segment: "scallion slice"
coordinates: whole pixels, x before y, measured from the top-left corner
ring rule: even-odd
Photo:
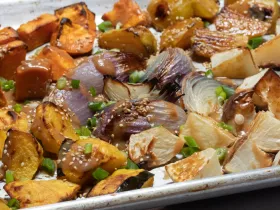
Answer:
[[[56,84],[57,89],[61,90],[65,88],[66,86],[67,81],[65,77],[60,77],[62,78],[59,78]]]
[[[101,168],[97,168],[92,174],[93,177],[98,181],[100,181],[108,177],[109,175],[109,173],[105,170]]]
[[[99,31],[104,32],[108,31],[114,28],[113,27],[113,26],[111,22],[109,21],[105,21],[100,24],[98,26]]]
[[[219,124],[218,122],[218,126],[224,129],[229,131],[233,131],[233,127],[232,126],[225,123],[224,122],[220,122]]]
[[[92,144],[91,143],[87,143],[84,148],[84,154],[91,154],[92,152]]]
[[[130,74],[129,78],[129,82],[132,83],[138,83],[145,73],[143,72],[145,71],[135,71],[131,74]]]
[[[138,165],[134,163],[131,159],[128,158],[127,160],[127,164],[125,168],[128,169],[139,169]]]
[[[77,89],[79,88],[80,84],[80,80],[74,80],[74,78],[71,82],[71,84],[72,88]]]
[[[250,39],[247,45],[249,49],[255,49],[261,45],[264,41],[263,37],[257,37]]]
[[[5,175],[6,181],[7,184],[14,181],[14,179],[13,172],[9,170],[7,170]]]
[[[218,148],[217,147],[216,152],[218,156],[220,162],[221,161],[222,162],[225,158],[227,154],[227,149],[225,148]]]
[[[13,107],[13,108],[15,112],[20,113],[22,110],[22,106],[19,104],[15,104]]]
[[[80,136],[90,136],[91,135],[91,131],[85,126],[83,126],[79,129],[76,129],[76,133]]]
[[[41,164],[42,169],[46,171],[48,173],[52,175],[54,174],[55,168],[55,164],[53,160],[49,158],[44,158]]]

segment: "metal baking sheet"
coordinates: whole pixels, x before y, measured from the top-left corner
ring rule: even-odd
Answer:
[[[166,179],[164,168],[163,167],[152,170],[155,175],[155,180],[154,187],[150,188],[91,198],[80,198],[76,200],[49,205],[31,208],[27,209],[34,210],[80,210],[103,209],[136,209],[151,208],[196,200],[249,191],[276,186],[280,186],[280,167],[273,167],[251,171],[243,173],[232,174],[180,183],[172,183],[171,179]],[[52,13],[56,9],[79,1],[77,0],[0,0],[0,23],[1,27],[10,26],[17,28],[20,24],[30,20],[44,13]],[[111,9],[115,0],[84,0],[92,11],[96,14],[96,20],[97,24],[101,22],[101,15],[105,12]],[[136,0],[142,8],[146,8],[149,0]],[[0,185],[0,198],[4,198],[7,196],[3,188],[3,181]],[[52,178],[44,174],[40,174],[35,179],[48,179]],[[152,30],[153,33],[158,37],[159,34]],[[202,67],[202,65],[196,64],[197,67]]]

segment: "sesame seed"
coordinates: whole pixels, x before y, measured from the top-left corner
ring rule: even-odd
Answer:
[[[62,161],[63,162],[67,159],[65,158],[63,158]]]
[[[69,164],[70,166],[75,162],[70,162]]]
[[[61,161],[59,158],[57,161],[58,165]]]
[[[25,164],[23,161],[21,164],[21,166],[22,168]]]

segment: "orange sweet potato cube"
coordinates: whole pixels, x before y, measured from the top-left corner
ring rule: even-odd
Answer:
[[[27,99],[40,99],[44,98],[47,94],[47,89],[48,85],[51,80],[51,66],[50,62],[46,59],[38,59],[36,60],[29,60],[22,62],[22,66],[21,64],[17,69],[16,74],[16,84],[15,97],[17,101],[23,101]]]
[[[0,77],[2,77],[9,80],[14,80],[15,78],[16,71],[17,67],[21,64],[21,61],[25,60],[27,49],[27,45],[23,42],[19,40],[16,40],[3,45],[0,45]]]
[[[52,80],[56,81],[57,80],[62,76],[68,73],[70,69],[75,67],[76,66],[74,60],[66,51],[53,46],[45,46],[36,57],[36,59],[40,59],[45,58],[49,60],[52,66]]]
[[[55,16],[51,14],[43,14],[37,18],[26,23],[21,25],[17,31],[20,37],[20,39],[24,41],[28,46],[28,51],[30,51],[50,41],[51,36],[57,27],[58,23],[58,18]]]
[[[0,30],[0,45],[6,44],[12,41],[20,39],[19,38],[17,31],[10,27],[6,27]]]

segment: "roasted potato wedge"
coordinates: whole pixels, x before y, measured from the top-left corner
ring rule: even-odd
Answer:
[[[4,188],[11,198],[17,199],[20,203],[20,208],[26,208],[36,206],[51,204],[74,199],[76,197],[77,193],[81,186],[66,181],[58,180],[26,180],[24,181],[15,181],[5,185]]]
[[[243,35],[235,35],[221,32],[217,31],[211,31],[207,29],[196,29],[194,35],[191,40],[192,42],[192,48],[196,55],[204,57],[209,58],[215,54],[221,52],[229,50],[240,47],[246,47],[248,42],[248,37]]]
[[[186,158],[178,161],[177,162],[166,165],[165,168],[170,178],[175,182],[181,182],[195,179],[199,179],[209,177],[222,175],[222,169],[220,165],[216,150],[212,149],[213,148],[208,148],[208,149],[195,153],[189,157]]]
[[[96,168],[100,167],[109,172],[109,173],[113,173],[117,169],[125,166],[127,159],[126,154],[120,151],[114,146],[106,142],[99,139],[87,138],[75,142],[71,140],[65,140],[60,149],[59,156],[58,173],[58,177],[65,178],[70,181],[76,183],[81,184],[85,183],[91,179],[92,173]],[[92,144],[92,152],[88,155],[84,155],[84,148],[86,144]]]
[[[104,180],[103,180],[98,183],[93,188],[89,193],[87,197],[91,197],[109,194],[117,192],[121,192],[131,190],[150,187],[153,185],[153,178],[154,174],[151,173],[142,169],[120,169],[116,171],[110,176]]]
[[[133,27],[139,25],[147,26],[150,24],[150,20],[148,15],[146,12],[142,11],[138,4],[133,0],[120,0],[114,4],[113,10],[106,13],[101,18],[105,21],[109,21],[111,22],[113,26],[115,26],[119,23],[120,23],[122,28],[126,28]]]
[[[42,15],[35,19],[24,24],[20,25],[20,26],[17,31],[19,35],[20,39],[26,43],[28,47],[28,51],[30,51],[50,41],[51,36],[52,34],[56,29],[58,25],[58,18],[55,16],[51,14],[42,14]]]
[[[78,24],[72,22],[70,19],[66,18],[62,18],[58,27],[56,31],[52,34],[51,41],[50,40],[51,45],[59,48],[64,50],[71,55],[76,56],[85,54],[91,52],[93,45],[95,37],[95,32],[93,32],[89,30]]]
[[[193,0],[193,4],[194,16],[196,17],[200,17],[206,19],[210,19],[214,18],[217,13],[218,13],[219,9],[219,3],[215,0]]]
[[[56,81],[61,77],[64,75],[66,75],[70,70],[76,66],[74,60],[66,51],[53,46],[45,46],[36,57],[36,59],[43,59],[45,58],[49,60],[51,64],[52,80]]]
[[[0,30],[0,45],[6,44],[13,41],[18,40],[19,38],[17,31],[10,27],[6,27]]]
[[[15,180],[30,180],[33,178],[39,167],[43,158],[43,150],[41,146],[33,136],[29,133],[24,132],[16,130],[9,130],[7,137],[5,141],[4,149],[2,157],[2,161],[4,166],[4,170],[8,170],[12,171]]]
[[[16,84],[15,97],[17,101],[23,101],[29,99],[42,99],[47,95],[48,91],[48,89],[47,89],[51,79],[51,63],[46,59],[40,59],[36,60],[29,60],[22,62],[22,66],[21,64],[17,69],[16,76]]]
[[[71,20],[72,22],[73,23],[78,24],[91,31],[95,33],[96,29],[95,18],[95,14],[90,11],[87,6],[84,2],[81,2],[77,3],[60,8],[56,10],[55,9],[55,14],[60,20],[60,22],[63,18],[67,18]]]
[[[154,36],[150,31],[150,30],[145,27],[141,26],[136,26],[138,27],[133,27],[125,29],[111,30],[101,34],[98,40],[99,47],[107,49],[119,49],[121,52],[132,53],[142,58],[143,57],[148,57],[151,55],[156,53],[157,49],[157,44],[156,40]]]
[[[16,71],[17,68],[21,63],[24,59],[25,60],[27,49],[27,45],[23,42],[19,40],[16,40],[3,45],[0,45],[0,77],[10,80],[10,79],[14,80],[15,79]]]
[[[75,132],[75,131],[71,124],[69,115],[62,110],[61,108],[50,102],[45,102],[41,104],[36,108],[36,115],[31,127],[31,131],[36,138],[40,140],[45,151],[47,151],[51,153],[58,154],[59,149],[62,143],[65,138],[70,138],[76,140],[79,138]]]
[[[252,57],[250,50],[245,48],[246,49],[234,49],[227,51],[215,54],[211,57],[212,70],[215,77],[225,77],[233,79],[243,79],[249,76],[256,75],[259,71],[258,67],[255,64]]]
[[[179,134],[179,136],[183,142],[185,136],[189,136],[193,137],[201,150],[203,150],[209,148],[213,148],[226,147],[230,145],[237,140],[232,133],[220,127],[216,121],[209,117],[203,116],[192,112],[188,114],[188,116],[187,120],[185,124],[181,126]],[[208,137],[211,136],[211,138]]]
[[[204,24],[202,20],[199,18],[191,18],[183,21],[177,22],[163,30],[161,37],[160,44],[160,49],[161,51],[169,47],[178,47],[184,49],[188,49],[191,45],[191,38],[194,34],[194,30],[198,28],[204,28]]]

